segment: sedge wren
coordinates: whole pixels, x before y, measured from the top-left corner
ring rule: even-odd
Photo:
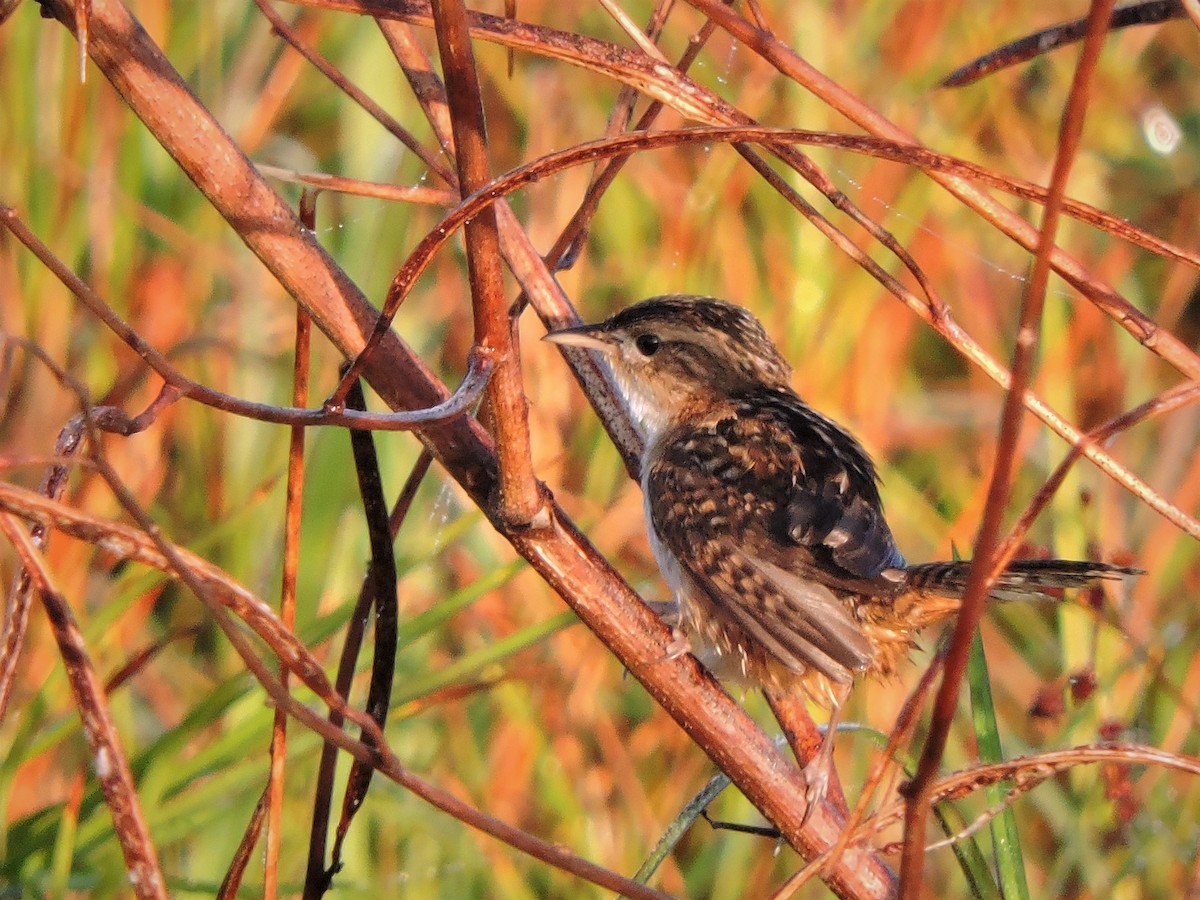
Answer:
[[[784,693],[800,690],[832,712],[820,755],[827,766],[809,799],[822,795],[838,712],[857,675],[887,676],[909,652],[916,631],[951,616],[965,592],[969,561],[909,565],[899,551],[883,513],[875,465],[850,432],[805,404],[789,385],[791,369],[756,318],[738,306],[705,297],[674,295],[654,298],[625,309],[604,322],[552,332],[546,340],[599,351],[606,360],[644,438],[641,477],[649,535],[656,559],[673,595],[678,620],[690,648],[720,678]],[[997,578],[990,597],[1002,601],[1040,596],[1137,571],[1104,563],[1027,559],[1015,562]]]

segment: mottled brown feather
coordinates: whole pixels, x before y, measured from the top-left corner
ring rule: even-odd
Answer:
[[[673,295],[636,304],[602,323],[550,335],[549,339],[592,347],[605,353],[646,439],[642,477],[651,542],[697,653],[721,677],[785,691],[802,690],[820,702],[836,707],[858,674],[889,675],[910,650],[915,632],[953,614],[965,589],[969,562],[907,565],[885,520],[874,464],[851,433],[805,404],[789,385],[790,369],[756,318],[740,308],[708,298]],[[1016,562],[999,577],[991,597],[1001,600],[1037,597],[1138,571],[1100,563],[1049,560]]]

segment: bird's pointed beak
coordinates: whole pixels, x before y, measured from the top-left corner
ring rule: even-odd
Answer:
[[[560,345],[578,347],[605,352],[611,352],[615,346],[606,335],[601,326],[595,325],[584,325],[571,328],[562,329],[546,334],[543,340]]]

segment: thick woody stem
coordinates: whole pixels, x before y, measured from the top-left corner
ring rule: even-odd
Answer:
[[[663,662],[671,634],[551,502],[549,528],[514,528],[497,515],[492,499],[499,487],[497,462],[490,437],[469,416],[429,426],[420,435],[449,473],[488,514],[496,527],[629,669],[803,855],[811,857],[837,840],[837,825],[819,810],[804,828],[805,780],[743,710],[691,661]],[[189,90],[154,43],[118,0],[94,0],[90,21],[89,55],[134,111],[245,242],[347,358],[358,354],[378,315],[355,285],[336,265]],[[427,408],[446,398],[448,391],[398,337],[389,331],[364,370],[373,388],[395,409]],[[839,896],[886,897],[894,890],[894,876],[875,856],[863,854],[834,863],[826,881]],[[74,8],[63,0],[43,0],[42,7],[69,27],[74,27]],[[325,729],[321,717],[302,715],[308,728]],[[278,701],[302,714],[304,708],[281,696]]]
[[[489,206],[465,224],[467,260],[474,310],[476,344],[496,353],[497,367],[486,391],[499,461],[499,489],[496,501],[499,518],[518,526],[531,525],[543,502],[532,469],[527,420],[528,409],[522,383],[516,330],[510,322],[505,301],[495,207]],[[464,198],[490,181],[484,113],[465,9],[458,0],[434,0],[432,7],[449,102],[460,191]]]

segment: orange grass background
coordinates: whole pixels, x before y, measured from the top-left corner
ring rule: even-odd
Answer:
[[[666,825],[715,771],[709,761],[585,629],[562,618],[563,605],[434,467],[399,538],[401,623],[419,621],[401,650],[388,736],[408,766],[498,816],[620,872],[635,870]],[[634,157],[602,202],[579,262],[558,279],[587,320],[658,292],[712,293],[754,309],[795,365],[801,396],[852,428],[880,462],[891,524],[912,561],[968,552],[982,510],[1002,392],[868,276],[826,242],[724,145],[659,150]],[[25,2],[0,31],[0,197],[147,338],[193,378],[251,400],[288,403],[294,306],[93,69],[78,83],[74,40]],[[1099,555],[1148,569],[1130,588],[1108,591],[1104,608],[1022,606],[991,613],[983,627],[1004,748],[1009,755],[1092,742],[1106,733],[1196,755],[1197,611],[1200,565],[1196,543],[1082,462],[1035,527],[1031,547],[1069,557]],[[177,584],[59,535],[47,555],[105,677],[150,643],[187,628],[111,698],[174,896],[212,894],[265,780],[271,711],[196,599]],[[1073,48],[959,91],[934,91],[937,78],[1002,41],[1082,12],[1075,3],[762,4],[776,33],[819,69],[934,148],[1045,185],[1075,52]],[[418,161],[275,37],[252,4],[140,2],[135,14],[254,162],[403,185],[436,186]],[[265,599],[278,596],[287,432],[181,402],[142,435],[105,440],[107,457],[172,540],[215,562]],[[0,728],[1,881],[27,890],[114,897],[125,891],[120,854],[88,773],[87,755],[54,643],[36,606],[11,708]],[[1192,250],[1200,217],[1197,32],[1187,21],[1110,36],[1069,193]],[[1015,807],[1034,896],[1174,895],[1196,881],[1200,785],[1180,774],[1083,767],[1038,788]],[[999,359],[1009,359],[1028,256],[914,169],[841,152],[813,153],[851,200],[896,235],[930,277],[962,326]],[[352,833],[337,896],[476,897],[600,896],[601,892],[516,853],[377,779]],[[536,471],[593,542],[648,599],[666,599],[644,536],[640,494],[535,317],[526,314],[520,329]],[[1086,430],[1176,383],[1182,377],[1053,278],[1034,391]],[[601,134],[619,86],[597,74],[519,53],[477,43],[495,173]],[[331,667],[368,552],[344,433],[309,433],[297,631]],[[0,236],[0,329],[33,340],[103,401],[140,412],[159,384],[8,235]],[[318,238],[371,298],[379,300],[406,254],[441,217],[441,208],[324,193],[319,204]],[[1165,328],[1194,347],[1200,334],[1196,272],[1071,222],[1059,242]],[[652,882],[677,896],[763,897],[801,864],[789,849],[697,825]],[[848,123],[719,30],[690,74],[766,125],[854,131]],[[3,387],[0,445],[4,479],[32,488],[58,431],[77,404],[44,368],[18,350]],[[279,4],[276,8],[343,71],[424,141],[430,132],[370,21]],[[442,253],[403,307],[394,327],[450,385],[461,378],[472,320],[460,249]],[[1184,511],[1200,510],[1200,417],[1192,406],[1117,437],[1111,452]],[[292,891],[302,879],[317,741],[296,727],[290,750],[280,879]],[[513,206],[538,247],[547,248],[578,204],[590,170],[579,167],[518,193]],[[1065,453],[1064,443],[1027,417],[1010,521]],[[629,43],[599,5],[522,1],[520,19]],[[926,654],[898,682],[858,687],[848,717],[887,734]],[[420,447],[409,434],[378,435],[388,493],[397,492]],[[852,800],[878,748],[868,735],[841,738],[838,765]],[[1141,119],[1157,105],[1181,124],[1182,142],[1170,156],[1148,149]],[[119,514],[100,482],[76,473],[64,500],[101,516]],[[952,854],[941,850],[926,863],[931,892],[966,890]],[[681,4],[660,43],[673,60],[703,20]],[[313,397],[333,387],[338,356],[316,338]],[[945,766],[958,769],[975,758],[967,716],[952,734]],[[713,808],[721,818],[757,823],[753,809],[730,789]],[[830,214],[892,272],[896,262],[834,213]],[[1067,680],[1092,675],[1095,692],[1072,695]],[[16,558],[2,546],[0,576],[10,582]],[[968,822],[987,806],[973,796],[960,804]],[[760,697],[745,703],[767,725]],[[667,111],[658,126],[686,124]],[[1035,223],[1036,207],[1013,201]],[[642,23],[647,7],[625,6]]]

